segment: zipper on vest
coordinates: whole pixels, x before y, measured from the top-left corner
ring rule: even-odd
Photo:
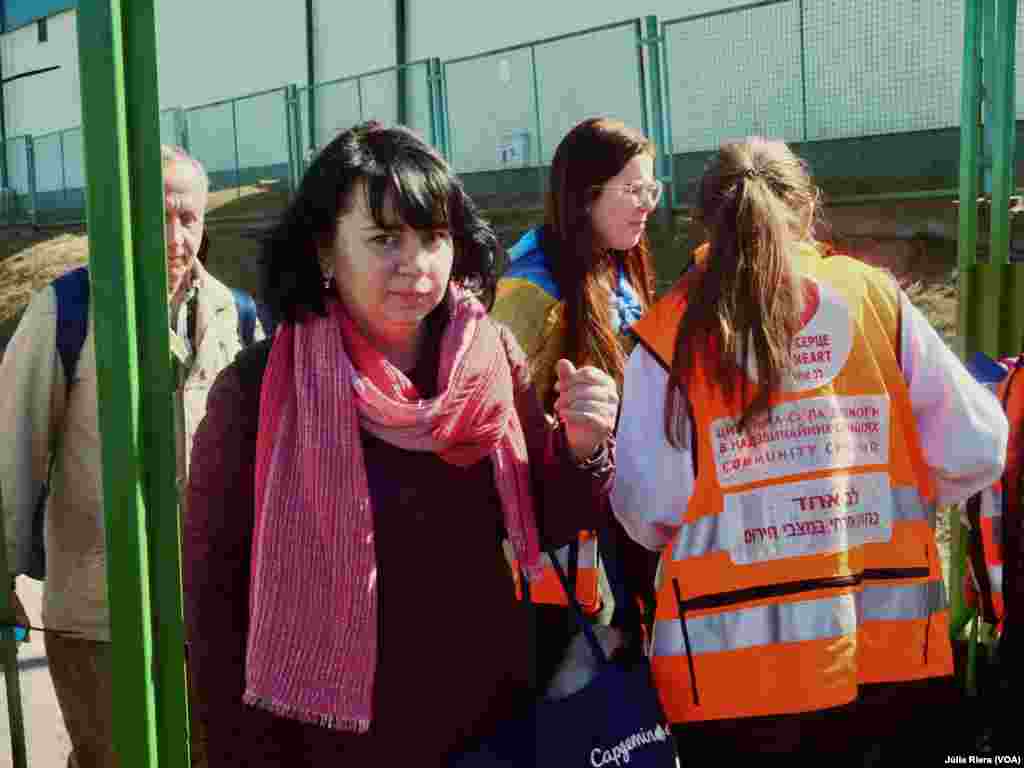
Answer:
[[[780,584],[767,585],[702,596],[682,601],[675,578],[673,581],[676,588],[680,611],[680,615],[686,610],[716,609],[767,598],[782,597],[815,590],[856,586],[862,582],[864,577],[860,574],[853,575],[810,579]]]
[[[828,577],[754,587],[692,598],[688,600],[682,600],[677,590],[677,598],[681,610],[698,610],[722,608],[741,603],[770,598],[791,596],[803,592],[856,586],[866,581],[894,580],[927,577],[930,573],[929,567],[909,567],[905,568],[866,569],[861,573],[846,576]]]
[[[930,575],[930,571],[929,567],[908,567],[900,568],[864,569],[863,574],[863,580],[890,580],[920,578],[925,578]]]
[[[866,569],[859,574],[803,580],[789,583],[768,585],[703,596],[684,601],[677,576],[671,579],[677,603],[680,624],[685,646],[695,706],[699,706],[699,695],[686,619],[687,610],[715,609],[766,598],[790,596],[804,592],[857,586],[867,581],[897,580],[928,577],[931,571],[928,567]],[[926,633],[924,654],[926,664],[928,652],[928,633]],[[929,623],[931,618],[929,610]]]
[[[673,577],[672,582],[678,605],[679,618],[685,646],[693,696],[695,706],[700,706],[699,695],[695,673],[695,669],[688,632],[685,615],[685,604],[682,597],[677,577]]]

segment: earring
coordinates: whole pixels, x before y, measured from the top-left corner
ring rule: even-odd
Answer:
[[[323,282],[323,286],[325,290],[330,289],[332,283],[334,278],[333,270],[329,269],[322,272]]]

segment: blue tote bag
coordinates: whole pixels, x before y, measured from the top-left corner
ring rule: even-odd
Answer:
[[[475,748],[455,758],[449,768],[576,768],[623,768],[677,768],[677,757],[675,743],[652,681],[649,661],[643,657],[627,661],[608,658],[577,601],[562,567],[552,550],[547,552],[569,599],[570,608],[598,665],[598,673],[586,686],[564,698],[537,700],[532,709],[517,720],[507,722]]]

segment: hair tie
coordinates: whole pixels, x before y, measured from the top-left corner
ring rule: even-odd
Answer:
[[[759,176],[760,174],[753,166],[744,170],[742,174],[743,178],[748,180],[753,179]]]

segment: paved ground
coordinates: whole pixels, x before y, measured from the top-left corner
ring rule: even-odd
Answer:
[[[32,633],[31,642],[21,645],[18,656],[22,698],[25,721],[29,768],[64,768],[70,751],[70,743],[56,701],[47,665],[42,634]],[[41,583],[24,578],[19,578],[18,591],[33,626],[40,626]],[[12,768],[10,732],[5,687],[0,685],[0,768]]]

